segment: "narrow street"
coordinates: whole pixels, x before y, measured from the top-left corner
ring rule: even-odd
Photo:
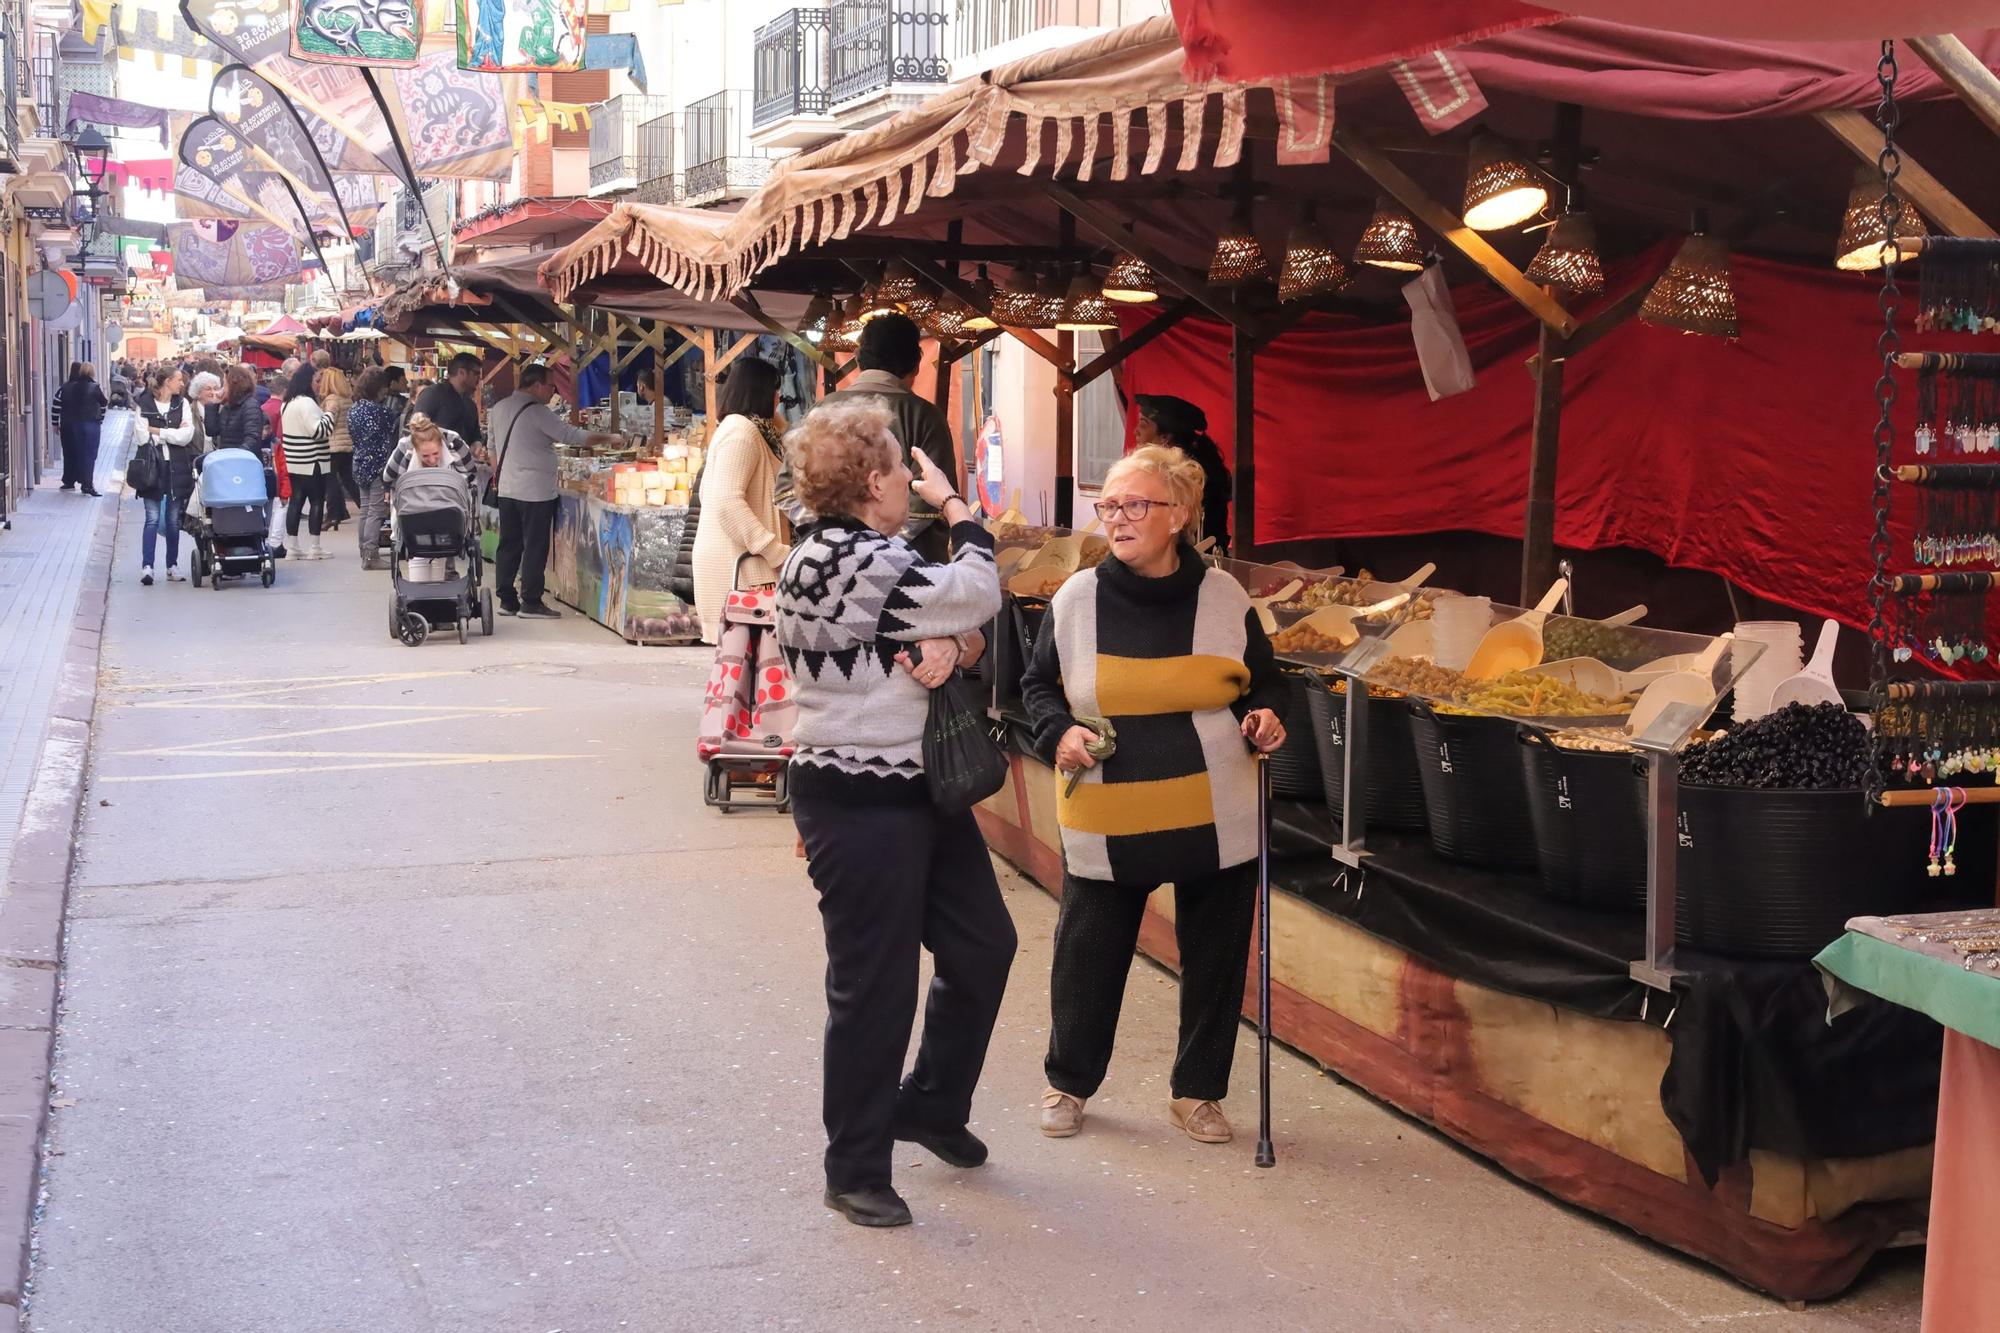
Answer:
[[[815,904],[786,819],[706,811],[691,750],[707,651],[633,648],[574,614],[551,624],[501,619],[496,637],[405,648],[386,636],[387,576],[359,571],[346,529],[323,564],[282,563],[276,588],[137,584],[137,502],[126,500],[106,630],[81,859],[72,893],[49,1157],[27,1326],[39,1333],[166,1333],[847,1329],[930,1323],[965,1329],[1639,1330],[1735,1325],[1820,1332],[1914,1328],[1921,1252],[1891,1254],[1841,1302],[1800,1314],[1528,1188],[1286,1052],[1276,1059],[1278,1169],[1254,1169],[1255,1041],[1243,1028],[1231,1109],[1240,1138],[1224,1148],[1189,1143],[1163,1114],[1177,991],[1165,972],[1135,965],[1113,1076],[1080,1138],[1053,1143],[1035,1131],[1054,900],[1015,874],[1002,877],[1023,940],[973,1125],[994,1149],[987,1169],[959,1173],[906,1145],[896,1168],[919,1225],[888,1234],[851,1228],[820,1204],[818,1088],[823,962]]]

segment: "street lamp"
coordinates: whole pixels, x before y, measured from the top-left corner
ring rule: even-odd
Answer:
[[[80,173],[88,183],[91,193],[95,194],[107,175],[111,143],[93,126],[86,125],[67,136],[67,145]]]

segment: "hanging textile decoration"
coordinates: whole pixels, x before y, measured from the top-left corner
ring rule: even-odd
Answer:
[[[590,33],[586,35],[584,68],[590,70],[625,71],[635,86],[643,93],[648,90],[646,67],[637,36],[631,33]],[[592,13],[600,12],[593,7]]]
[[[244,66],[233,65],[224,69],[211,87],[210,112],[237,134],[248,148],[285,176],[312,210],[316,220],[337,221],[343,235],[350,229],[334,190],[331,173],[296,110],[269,82]]]
[[[2000,241],[1932,236],[1924,241],[1919,300],[1916,326],[1919,331],[1987,333],[2000,331]]]
[[[424,0],[292,0],[291,54],[304,62],[408,67],[417,63],[424,24]]]
[[[287,229],[267,224],[242,224],[226,221],[208,220],[173,225],[169,232],[176,273],[182,283],[203,288],[210,296],[222,299],[262,299],[267,292],[281,296],[288,279],[296,278],[302,268],[298,243]]]
[[[1954,354],[1924,353],[1918,371],[1917,421],[1914,448],[1921,457],[1943,452],[1985,454],[2000,448],[2000,354]]]
[[[131,160],[108,163],[106,177],[114,186],[136,188],[149,194],[168,194],[174,190],[173,158]]]
[[[71,121],[80,121],[104,127],[156,131],[163,145],[168,142],[168,112],[165,108],[151,107],[117,98],[79,91],[70,94],[67,114]]]
[[[481,73],[523,72],[528,73],[574,71],[584,67],[586,8],[584,0],[455,0],[457,20],[458,66],[464,70]]]
[[[94,46],[101,31],[111,23],[113,5],[112,0],[80,0],[80,27],[84,41]]]
[[[522,77],[467,74],[457,69],[452,38],[442,33],[425,36],[416,66],[376,70],[365,66],[305,62],[291,55],[291,8],[274,0],[183,0],[183,14],[206,38],[269,81],[304,114],[318,118],[374,165],[352,166],[349,160],[328,162],[336,173],[349,169],[396,176],[415,186],[425,177],[500,180],[514,171],[513,103],[525,95]],[[445,0],[435,0],[428,13],[443,13]],[[408,171],[398,145],[409,150]],[[320,140],[330,154],[333,140]]]
[[[1412,59],[1394,62],[1390,68],[1396,83],[1425,129],[1433,135],[1445,133],[1478,117],[1488,108],[1489,103],[1467,67],[1444,51],[1435,51]]]
[[[540,142],[548,139],[552,125],[565,131],[589,130],[592,122],[589,105],[585,104],[525,99],[516,105],[517,126],[522,139]]]

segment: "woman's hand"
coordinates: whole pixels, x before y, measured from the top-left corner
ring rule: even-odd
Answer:
[[[1285,742],[1286,730],[1277,715],[1271,709],[1256,709],[1246,715],[1242,722],[1241,731],[1248,742],[1259,752],[1269,753],[1280,747]]]
[[[954,484],[921,449],[912,449],[911,455],[918,468],[918,474],[911,484],[912,491],[934,508],[942,509],[946,502],[956,494]]]
[[[908,651],[899,652],[895,659],[926,689],[936,689],[949,679],[960,658],[960,648],[952,638],[936,638],[918,641],[921,660],[914,660]]]
[[[1095,766],[1097,761],[1085,747],[1100,740],[1097,733],[1081,725],[1074,725],[1066,731],[1059,741],[1056,752],[1056,768],[1063,773],[1072,773]]]

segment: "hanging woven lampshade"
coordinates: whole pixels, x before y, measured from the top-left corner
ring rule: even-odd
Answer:
[[[995,323],[1007,327],[1033,327],[1036,299],[1035,275],[1030,268],[1023,266],[1016,268],[1002,288],[995,293],[992,309]]]
[[[1727,245],[1719,238],[1698,234],[1689,237],[1648,293],[1638,315],[1641,321],[1687,333],[1734,338],[1741,335]]]
[[[1872,271],[1881,267],[1884,231],[1880,210],[1885,191],[1877,168],[1863,167],[1858,170],[1849,197],[1840,238],[1836,250],[1836,267],[1849,271]],[[1901,214],[1897,227],[1899,262],[1915,259],[1921,252],[1921,239],[1926,233],[1926,225],[1907,195],[1901,197]]]
[[[829,320],[829,331],[836,336],[850,341],[857,337],[863,324],[861,313],[863,306],[862,298],[856,295],[839,307]]]
[[[894,304],[900,304],[908,301],[918,293],[919,285],[916,276],[908,264],[902,261],[897,261],[888,265],[877,289],[882,300]]]
[[[899,312],[898,304],[885,298],[877,285],[871,284],[862,291],[859,298],[858,318],[864,323],[883,315]]]
[[[1068,285],[1063,307],[1054,324],[1058,330],[1077,331],[1116,329],[1118,325],[1116,310],[1087,270],[1076,275]]]
[[[1063,315],[1070,287],[1063,279],[1059,268],[1052,268],[1037,278],[1033,303],[1032,326],[1036,328],[1052,328]]]
[[[901,302],[901,311],[921,326],[938,305],[938,296],[928,289],[916,291]]]
[[[1151,268],[1144,262],[1130,255],[1121,255],[1108,272],[1102,284],[1102,294],[1112,301],[1137,304],[1159,300],[1157,280]]]
[[[1540,212],[1548,204],[1548,187],[1538,172],[1505,143],[1492,135],[1481,134],[1472,141],[1462,215],[1466,225],[1481,232],[1513,227]]]
[[[1239,202],[1231,223],[1217,238],[1208,270],[1207,281],[1215,286],[1237,286],[1269,275],[1269,262],[1252,229],[1246,204]]]
[[[1303,300],[1315,296],[1343,290],[1353,283],[1353,275],[1315,225],[1312,207],[1308,202],[1305,213],[1289,234],[1278,283],[1278,297],[1283,302]]]
[[[925,333],[940,340],[956,340],[966,336],[966,322],[972,315],[971,309],[958,297],[947,294],[939,296],[918,323]]]
[[[1355,262],[1400,272],[1419,272],[1425,267],[1425,253],[1419,242],[1414,221],[1408,213],[1384,197],[1378,201],[1376,210],[1358,243],[1354,256]]]
[[[961,326],[966,332],[982,332],[999,327],[995,320],[980,311],[993,309],[996,295],[995,288],[987,273],[986,267],[982,264],[979,269],[977,278],[972,285],[976,299],[974,308],[969,308]]]
[[[1595,237],[1594,224],[1587,212],[1571,212],[1558,219],[1544,243],[1526,270],[1525,275],[1531,282],[1554,287],[1576,294],[1594,294],[1604,291],[1604,277]]]

